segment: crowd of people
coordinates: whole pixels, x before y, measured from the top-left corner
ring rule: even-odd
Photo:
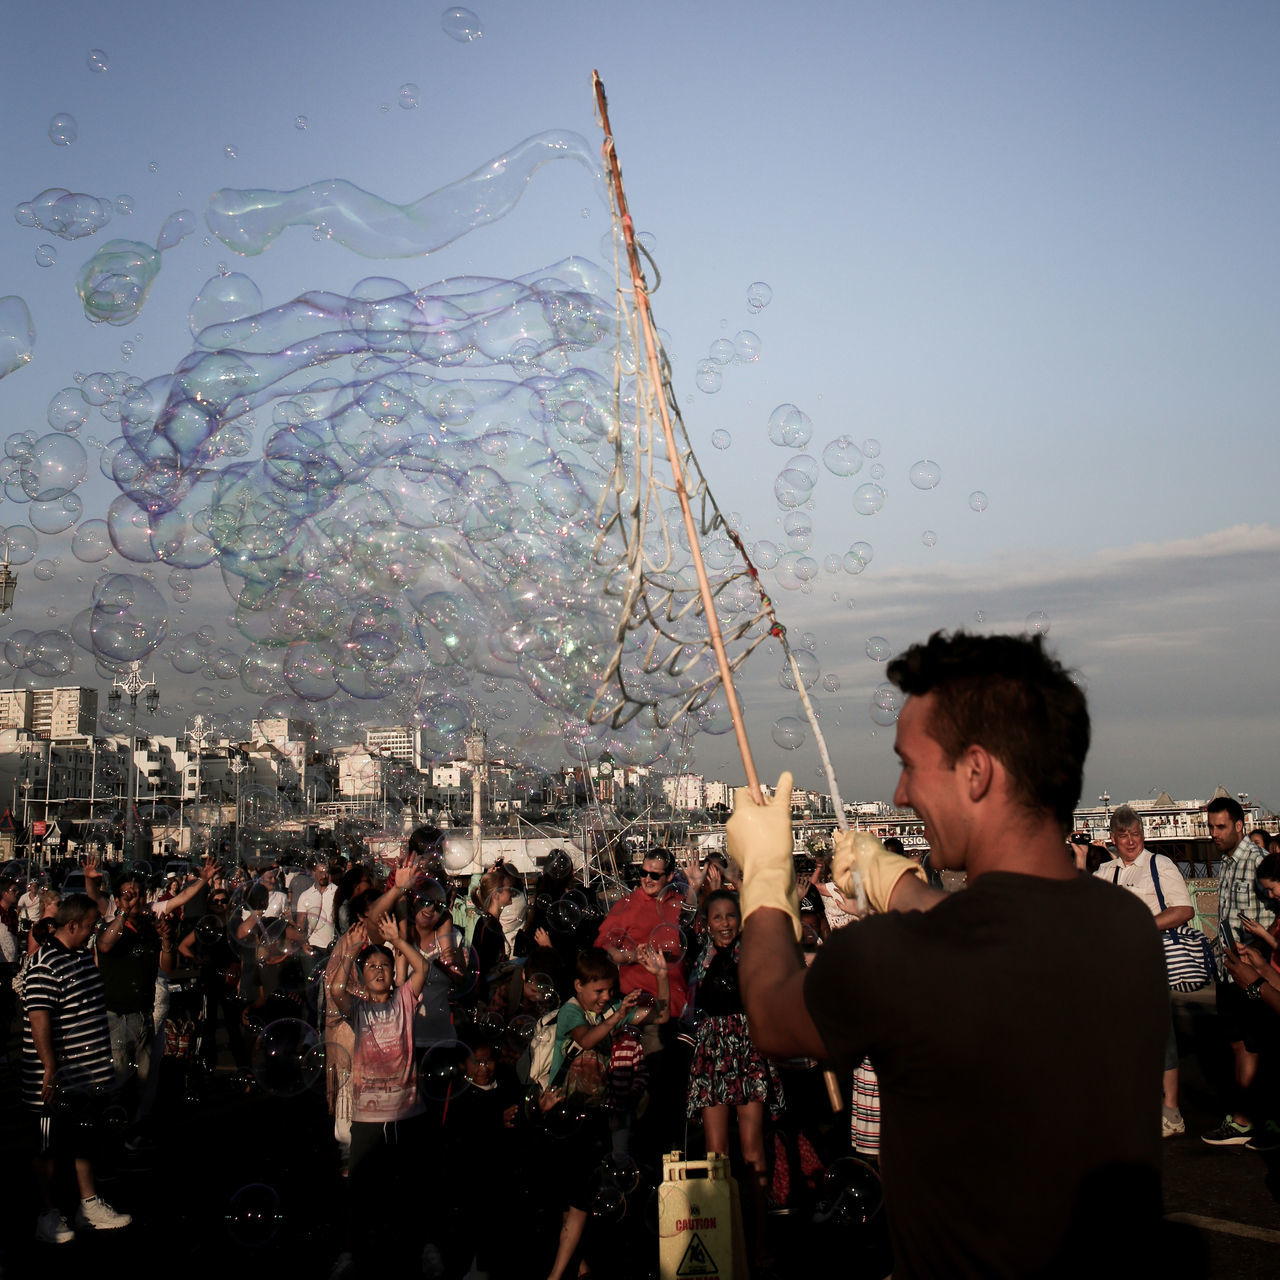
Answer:
[[[771,1269],[770,1213],[800,1205],[816,1220],[873,1214],[881,1170],[897,1273],[1023,1275],[1067,1265],[1110,1196],[1129,1195],[1132,1227],[1159,1198],[1159,1143],[1185,1135],[1170,996],[1171,945],[1195,951],[1194,906],[1177,866],[1145,846],[1141,817],[1127,805],[1113,811],[1107,857],[1092,863],[1066,837],[1088,735],[1082,698],[1041,649],[954,651],[911,651],[890,670],[909,696],[897,729],[903,773],[896,800],[923,818],[932,858],[924,864],[867,836],[840,832],[826,857],[794,856],[787,775],[764,803],[740,793],[724,853],[646,849],[633,886],[587,882],[563,850],[532,881],[500,863],[468,876],[451,875],[436,828],[414,830],[395,866],[334,854],[251,871],[206,858],[185,886],[84,861],[84,893],[0,881],[5,1037],[20,1006],[23,1102],[31,1117],[39,1241],[54,1246],[131,1223],[98,1193],[95,1174],[106,1130],[133,1147],[153,1138],[161,1070],[230,1075],[247,1090],[313,1095],[342,1181],[335,1276],[402,1270],[448,1277],[621,1275],[627,1201],[670,1151],[732,1154],[742,1189],[743,1236],[755,1275]],[[1280,855],[1227,798],[1207,806],[1220,866],[1218,948],[1204,958],[1235,1068],[1226,1117],[1204,1142],[1280,1150],[1274,1071],[1280,1066]],[[1045,720],[1077,763],[1062,776],[1004,746],[1000,699],[955,696],[961,658],[991,682],[1046,686],[1061,705]],[[502,1168],[537,1170],[522,1205],[506,1204],[501,1232],[474,1191]],[[969,887],[946,894],[937,870],[966,870]],[[391,1191],[399,1203],[423,1206],[386,1224]],[[822,1066],[836,1067],[834,1120]]]

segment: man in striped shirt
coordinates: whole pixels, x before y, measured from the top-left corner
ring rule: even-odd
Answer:
[[[75,1235],[52,1199],[56,1159],[73,1157],[80,1198],[75,1218],[78,1229],[107,1230],[128,1226],[131,1216],[117,1212],[96,1194],[93,1166],[95,1123],[115,1082],[103,983],[88,947],[99,920],[98,906],[85,894],[71,894],[59,905],[52,937],[38,951],[27,968],[23,992],[24,1016],[22,1093],[24,1105],[36,1116],[39,1132],[34,1175],[43,1206],[37,1225],[36,1240],[52,1244],[67,1244]]]

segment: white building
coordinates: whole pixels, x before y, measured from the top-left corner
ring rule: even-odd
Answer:
[[[414,771],[422,772],[422,730],[406,727],[367,727],[364,732],[364,743],[366,750],[373,754],[385,753],[390,757],[410,766]]]
[[[18,689],[0,690],[0,729],[25,729],[58,743],[80,743],[87,747],[96,730],[98,710],[98,695],[95,689],[75,687],[58,687],[51,689]]]
[[[662,789],[664,798],[674,810],[701,810],[706,808],[706,790],[703,777],[699,775],[682,775],[674,777],[662,778]]]

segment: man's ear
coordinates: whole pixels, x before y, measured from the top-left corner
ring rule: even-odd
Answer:
[[[971,744],[962,754],[961,761],[967,786],[968,798],[975,803],[982,800],[991,792],[999,762],[983,747],[977,744]]]

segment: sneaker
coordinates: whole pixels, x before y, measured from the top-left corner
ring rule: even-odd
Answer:
[[[1166,1113],[1162,1115],[1162,1138],[1169,1138],[1184,1134],[1186,1130],[1185,1122],[1180,1112],[1174,1112],[1172,1116]]]
[[[38,1242],[50,1244],[64,1244],[72,1241],[75,1234],[63,1215],[55,1209],[51,1209],[38,1216],[35,1238]]]
[[[1250,1142],[1254,1133],[1253,1125],[1239,1126],[1228,1114],[1220,1126],[1202,1135],[1202,1141],[1208,1144],[1217,1146],[1226,1145],[1244,1145]]]
[[[100,1197],[94,1197],[88,1200],[82,1200],[76,1214],[76,1227],[96,1230],[113,1230],[128,1226],[132,1220],[131,1215],[118,1212]]]
[[[1267,1120],[1260,1129],[1256,1130],[1246,1145],[1249,1150],[1261,1152],[1272,1152],[1280,1150],[1280,1126],[1273,1121]]]

